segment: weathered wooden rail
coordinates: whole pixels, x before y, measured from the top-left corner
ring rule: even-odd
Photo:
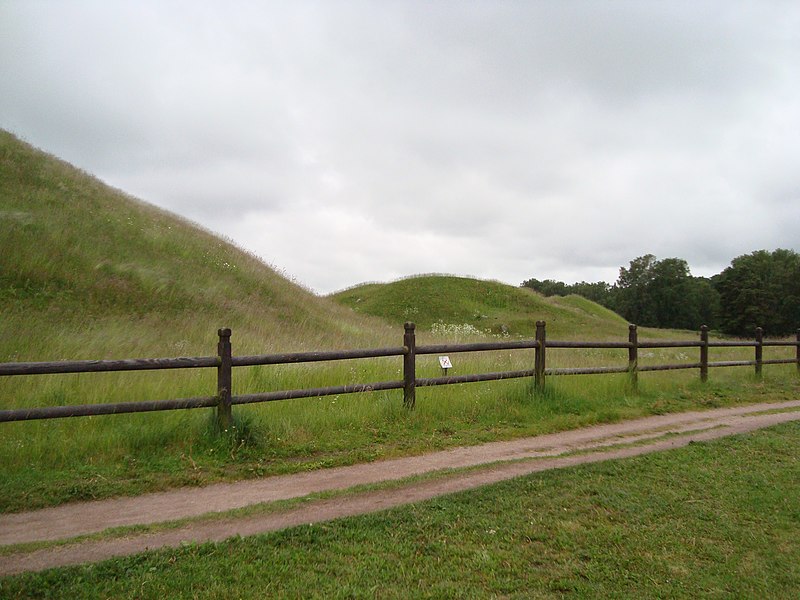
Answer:
[[[372,349],[290,353],[248,356],[232,356],[231,329],[220,329],[216,356],[174,358],[0,363],[0,376],[9,376],[201,368],[217,368],[217,395],[177,399],[0,410],[0,422],[199,408],[216,408],[219,425],[226,429],[232,422],[232,406],[283,400],[388,390],[402,389],[405,407],[413,409],[416,401],[416,388],[518,378],[533,378],[536,389],[543,390],[547,376],[628,373],[632,387],[637,388],[639,372],[687,369],[699,369],[702,382],[708,381],[708,368],[754,366],[756,375],[761,377],[763,365],[796,364],[800,374],[800,328],[796,340],[765,340],[761,328],[756,329],[755,340],[710,341],[707,327],[701,327],[699,341],[639,341],[636,325],[629,325],[628,342],[551,341],[546,339],[545,321],[537,321],[535,339],[476,343],[416,345],[415,327],[413,323],[405,323],[402,346]],[[403,380],[232,395],[233,367],[321,362],[395,356],[403,357]],[[416,378],[416,355],[531,349],[535,351],[532,369],[428,378]],[[546,368],[546,354],[548,349],[628,349],[628,360],[624,366],[574,368]],[[639,351],[643,348],[699,348],[699,362],[652,365],[639,365]],[[709,362],[709,348],[754,347],[754,360]],[[796,358],[763,359],[763,347],[796,347]]]

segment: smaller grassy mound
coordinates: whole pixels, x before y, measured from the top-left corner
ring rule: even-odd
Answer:
[[[423,330],[441,330],[442,326],[459,327],[469,332],[530,337],[534,335],[536,320],[547,321],[548,336],[563,339],[591,339],[627,336],[627,322],[611,311],[579,296],[545,298],[532,290],[502,283],[455,276],[427,275],[403,279],[387,284],[368,284],[348,289],[333,295],[333,299],[357,312],[381,317],[399,325],[405,321],[413,321]]]

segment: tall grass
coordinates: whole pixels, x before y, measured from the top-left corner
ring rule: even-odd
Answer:
[[[305,470],[547,432],[653,414],[754,401],[795,397],[799,387],[796,366],[765,366],[765,380],[756,380],[750,368],[711,369],[709,384],[701,385],[697,371],[640,373],[638,394],[631,391],[627,375],[548,376],[545,393],[537,394],[530,379],[417,389],[417,408],[410,412],[403,408],[401,391],[357,394],[283,401],[234,407],[235,428],[220,436],[213,431],[213,410],[107,416],[5,424],[1,445],[4,510],[121,493],[137,493],[176,485]],[[200,370],[14,377],[0,381],[3,398],[15,397],[15,405],[55,405],[89,401],[126,401],[214,394],[214,369]],[[401,379],[401,357],[307,364],[234,368],[234,394]],[[454,374],[531,368],[534,351],[497,351],[453,356]],[[625,350],[548,350],[549,367],[625,365],[627,357]],[[663,349],[646,359],[662,362],[696,362],[685,349]],[[418,356],[418,377],[430,377],[442,374],[435,356]],[[750,349],[721,349],[726,359],[750,358]],[[777,354],[788,349],[771,349]]]

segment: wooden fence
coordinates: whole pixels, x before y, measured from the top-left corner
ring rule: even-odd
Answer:
[[[220,329],[216,356],[179,358],[0,363],[0,376],[201,368],[217,368],[217,393],[213,396],[151,401],[79,405],[0,410],[0,422],[197,408],[216,408],[218,424],[225,429],[231,424],[232,406],[281,400],[386,390],[402,389],[405,407],[414,409],[417,387],[421,387],[531,377],[537,389],[543,390],[547,376],[627,373],[632,387],[636,389],[639,372],[687,369],[699,369],[701,381],[707,381],[709,368],[720,367],[754,366],[756,375],[761,377],[763,365],[782,364],[796,364],[800,373],[800,328],[795,341],[764,340],[762,328],[757,328],[755,340],[709,341],[707,326],[702,326],[699,341],[639,341],[636,325],[629,325],[628,342],[547,341],[544,321],[537,321],[535,339],[459,344],[416,345],[415,324],[406,322],[402,346],[361,350],[292,353],[248,356],[232,356],[231,329]],[[286,390],[237,395],[232,395],[233,367],[288,364],[384,357],[403,356],[403,380],[350,384],[330,387]],[[535,349],[533,369],[425,378],[416,378],[416,355],[425,355],[518,349]],[[576,349],[628,349],[628,360],[624,366],[575,368],[546,368],[546,351],[553,348]],[[652,365],[639,365],[639,351],[643,348],[699,348],[699,361],[691,363]],[[754,360],[709,362],[709,348],[754,347]],[[763,348],[768,346],[795,346],[796,358],[764,360]]]

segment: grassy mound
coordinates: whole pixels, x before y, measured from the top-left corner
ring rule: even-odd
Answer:
[[[378,316],[397,324],[412,320],[421,328],[438,330],[461,326],[464,330],[531,337],[534,333],[536,320],[547,321],[548,336],[563,339],[581,338],[618,337],[627,336],[627,322],[609,310],[578,296],[546,298],[530,289],[510,286],[499,282],[444,275],[426,275],[408,278],[386,284],[365,284],[332,295],[333,299],[359,313]]]

